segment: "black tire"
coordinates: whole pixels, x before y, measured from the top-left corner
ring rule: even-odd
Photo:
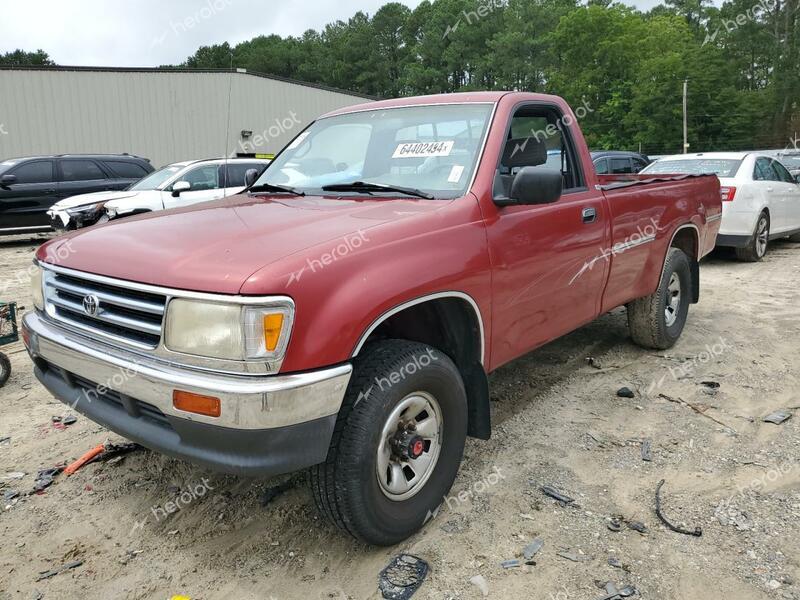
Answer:
[[[0,352],[0,387],[4,386],[10,377],[11,373],[11,366],[9,358],[4,354]]]
[[[317,507],[333,524],[357,539],[370,544],[386,546],[400,542],[419,530],[435,512],[452,486],[461,462],[467,429],[467,406],[466,393],[458,369],[444,353],[424,344],[400,340],[386,340],[365,348],[355,360],[354,369],[336,424],[326,462],[311,468],[310,484]],[[378,478],[378,450],[383,438],[382,431],[393,411],[416,392],[422,392],[434,398],[440,410],[438,459],[432,463],[426,479],[420,478],[421,483],[415,493],[408,498],[396,500],[388,496]],[[405,375],[389,385],[382,384],[397,372]]]
[[[744,248],[735,248],[735,251],[737,259],[744,262],[759,262],[766,254],[768,249],[769,239],[769,231],[770,223],[769,216],[766,212],[762,212],[758,218],[752,238]]]
[[[800,243],[800,232],[789,237],[789,241],[795,243]]]
[[[688,309],[693,293],[690,260],[684,252],[677,248],[670,248],[666,258],[660,283],[655,293],[649,296],[635,300],[627,305],[627,311],[630,334],[634,342],[642,347],[662,350],[672,347],[679,338],[687,320]],[[679,284],[678,303],[670,313],[669,319],[675,318],[673,322],[668,322],[667,309],[668,304],[674,297],[674,277]]]

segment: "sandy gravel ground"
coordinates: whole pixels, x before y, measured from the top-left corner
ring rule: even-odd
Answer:
[[[601,599],[605,582],[634,585],[643,599],[800,599],[800,244],[779,242],[761,265],[737,263],[726,252],[713,256],[702,265],[702,301],[690,310],[689,323],[680,342],[668,352],[647,352],[633,345],[628,338],[624,311],[619,310],[501,369],[491,377],[495,432],[491,441],[468,440],[465,461],[450,497],[426,529],[396,548],[371,549],[346,538],[318,517],[302,474],[289,479],[291,489],[262,506],[264,490],[275,483],[226,478],[149,452],[133,453],[117,464],[92,464],[68,479],[62,475],[42,495],[29,495],[37,470],[73,459],[102,441],[122,439],[82,417],[64,430],[53,428],[51,416],[69,413],[36,382],[21,344],[8,346],[15,374],[0,394],[0,451],[0,495],[22,492],[0,510],[0,598],[93,599],[166,599],[179,593],[195,599],[378,599],[378,573],[398,552],[407,551],[428,561],[431,570],[414,599],[471,599],[484,597],[471,578],[483,576],[492,599]],[[28,284],[14,278],[28,265],[37,241],[0,241],[0,274],[10,284],[2,297],[30,305]],[[699,538],[666,530],[654,513],[654,488],[664,478],[663,510],[678,526],[703,528]],[[503,569],[502,560],[521,557],[522,548],[536,537],[545,543],[532,566]],[[765,414],[794,407],[794,416],[780,426],[762,422]],[[539,491],[551,484],[576,501],[563,507]],[[79,560],[78,567],[37,582],[40,573]],[[642,440],[650,440],[652,461],[642,461]],[[614,514],[623,518],[621,532],[607,527]],[[636,391],[633,399],[616,397],[622,385]],[[628,528],[627,521],[645,524],[645,534]],[[167,515],[165,507],[171,500],[179,508]],[[718,381],[718,390],[702,384]]]

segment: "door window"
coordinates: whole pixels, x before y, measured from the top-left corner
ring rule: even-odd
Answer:
[[[265,165],[260,163],[238,163],[227,165],[227,179],[225,187],[245,187],[245,175],[248,170],[254,169],[258,172],[259,176],[265,168]]]
[[[608,160],[604,158],[598,160],[595,164],[596,171],[597,175],[608,174],[609,172]]]
[[[94,161],[86,160],[61,160],[62,181],[68,182],[85,181],[101,180],[106,178],[105,174]]]
[[[190,191],[200,191],[211,190],[219,188],[219,172],[218,165],[208,165],[192,169],[177,179],[191,184]]]
[[[622,174],[631,173],[632,171],[631,163],[629,158],[610,158],[611,168],[611,174]]]
[[[777,173],[773,168],[770,160],[765,158],[759,158],[756,162],[754,173],[754,180],[759,181],[781,181],[781,180]]]
[[[14,170],[9,172],[17,177],[16,184],[28,184],[51,183],[54,181],[53,172],[53,165],[52,161],[37,161],[24,164]]]
[[[132,179],[139,179],[147,175],[147,171],[140,165],[132,162],[116,161],[105,161],[105,165],[119,178]]]
[[[634,173],[638,173],[647,166],[646,162],[640,159],[634,157],[633,159],[632,157],[633,167],[633,171]]]
[[[780,181],[788,183],[796,183],[796,181],[791,175],[787,169],[778,161],[773,160],[771,163],[772,168],[776,173]]]
[[[568,128],[563,125],[562,115],[552,108],[531,105],[518,109],[511,121],[507,141],[498,165],[493,192],[495,197],[508,197],[514,177],[521,167],[530,167],[561,170],[563,178],[563,186],[564,194],[584,187],[583,177]]]

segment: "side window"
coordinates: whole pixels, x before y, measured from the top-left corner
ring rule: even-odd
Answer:
[[[561,170],[564,193],[584,187],[583,177],[568,127],[564,127],[561,115],[553,108],[532,105],[519,108],[511,120],[507,141],[498,165],[493,192],[496,197],[508,196],[515,175],[522,167],[535,167],[545,169]]]
[[[86,160],[78,160],[70,159],[60,161],[62,176],[62,181],[70,182],[79,181],[89,181],[106,179],[106,175],[94,161]]]
[[[610,169],[612,174],[624,174],[633,172],[632,171],[630,158],[611,158],[610,161],[611,167]]]
[[[638,173],[642,170],[647,166],[647,163],[640,159],[634,157],[633,159],[632,157],[633,167],[633,171],[634,173]]]
[[[601,158],[595,162],[595,167],[597,175],[608,174],[609,172],[608,160],[605,158]]]
[[[774,160],[772,162],[772,167],[778,176],[779,180],[784,182],[791,183],[796,183],[796,181],[784,166],[783,164],[778,161]]]
[[[757,181],[768,181],[773,180],[778,176],[771,168],[769,160],[765,158],[757,158],[754,171],[753,179]]]
[[[53,165],[53,161],[38,161],[26,163],[7,173],[17,177],[16,184],[29,184],[50,183],[54,182]]]
[[[248,170],[253,169],[257,170],[260,175],[265,168],[265,165],[258,163],[239,163],[227,165],[227,180],[224,187],[245,187],[245,175]]]
[[[147,175],[147,171],[140,165],[134,162],[118,161],[105,161],[104,164],[114,175],[120,178],[131,179],[139,179]]]
[[[215,189],[219,188],[219,172],[218,165],[207,165],[192,169],[177,179],[180,181],[185,181],[189,182],[191,186],[190,191],[202,191]]]

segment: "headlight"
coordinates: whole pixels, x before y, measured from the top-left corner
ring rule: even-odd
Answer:
[[[165,345],[169,350],[212,358],[235,360],[252,360],[256,359],[273,360],[281,358],[285,351],[291,331],[294,309],[290,299],[262,305],[225,304],[178,298],[170,301],[166,316]]]
[[[102,212],[105,204],[105,201],[92,204],[74,207],[66,209],[68,214],[72,216],[93,216]]]
[[[39,310],[44,310],[43,281],[43,272],[41,267],[37,265],[33,265],[35,270],[31,272],[31,295],[32,293],[34,307]]]

